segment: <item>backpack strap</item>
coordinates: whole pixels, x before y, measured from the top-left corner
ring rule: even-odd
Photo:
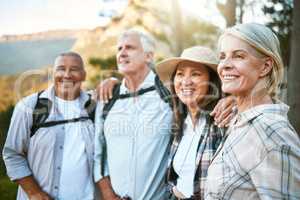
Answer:
[[[112,94],[112,98],[108,101],[109,102],[105,104],[103,108],[102,117],[102,118],[104,122],[109,112],[113,106],[114,104],[117,100],[119,96],[120,88],[121,84],[119,82],[118,84],[114,86]]]
[[[145,94],[145,93],[156,90],[156,87],[154,86],[149,86],[151,87],[141,89],[135,92],[124,94],[119,94],[120,90],[120,88],[121,84],[117,84],[113,89],[113,95],[112,99],[108,100],[110,101],[104,105],[102,115],[103,120],[105,120],[109,112],[113,106],[115,102],[119,99],[123,99],[127,98],[134,97]]]
[[[85,121],[90,119],[90,117],[77,117],[79,118],[74,118],[65,120],[51,121],[40,123],[39,123],[35,125],[36,129],[36,130],[40,128],[44,128],[53,126],[67,123],[71,123],[81,121]]]
[[[148,66],[149,66],[150,70],[155,74],[155,85],[156,89],[160,96],[162,100],[163,100],[166,104],[167,102],[172,109],[172,104],[171,95],[170,91],[166,88],[160,79],[155,69],[155,67],[154,63],[150,62]]]
[[[119,82],[118,84],[114,86],[112,94],[113,97],[104,105],[102,112],[102,116],[101,116],[103,120],[103,125],[104,123],[106,118],[109,112],[113,106],[114,104],[117,100],[119,95],[120,89],[121,84]],[[104,133],[104,127],[101,133],[103,137],[104,141],[102,145],[102,150],[101,165],[102,169],[101,171],[101,175],[104,176],[105,160],[106,162],[107,157],[106,140]]]
[[[36,132],[39,128],[44,128],[67,123],[72,123],[80,121],[90,120],[94,123],[95,116],[96,102],[92,99],[90,94],[88,100],[85,104],[84,106],[88,114],[88,117],[80,117],[66,120],[50,121],[46,122],[46,121],[49,116],[50,111],[52,106],[52,102],[47,98],[40,98],[40,96],[43,91],[39,91],[37,97],[37,102],[34,109],[33,114],[33,122],[32,124],[30,137],[32,137]]]
[[[90,119],[91,119],[94,124],[95,120],[95,116],[96,106],[97,105],[96,101],[92,99],[91,94],[87,94],[89,95],[89,99],[88,100],[85,104],[84,107],[86,110],[88,114],[89,118]]]
[[[40,98],[40,95],[45,91],[43,90],[37,93],[37,101],[32,114],[32,124],[30,137],[32,137],[36,132],[39,128],[39,124],[45,122],[48,117],[52,106],[52,102],[47,98]]]
[[[160,96],[160,97],[166,104],[167,102],[172,109],[172,107],[171,94],[169,90],[167,89],[159,78],[157,74],[155,77],[155,87],[157,91]]]

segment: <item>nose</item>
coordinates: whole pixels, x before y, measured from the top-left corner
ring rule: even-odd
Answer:
[[[67,70],[64,71],[63,76],[64,78],[68,78],[71,77],[71,71],[67,69]]]
[[[127,52],[125,48],[123,48],[119,50],[118,55],[120,57],[126,57],[127,56]]]
[[[221,60],[218,65],[218,71],[220,72],[222,70],[227,70],[233,67],[232,66],[231,58],[225,58]]]
[[[185,86],[193,84],[192,83],[191,77],[186,75],[186,77],[185,75],[182,79],[182,84]]]

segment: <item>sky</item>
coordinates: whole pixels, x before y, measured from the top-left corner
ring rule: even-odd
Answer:
[[[107,18],[99,17],[100,10],[113,7],[120,11],[126,4],[126,0],[60,0],[0,0],[0,35],[7,34],[18,34],[31,33],[57,29],[91,29],[104,24],[107,23]],[[218,12],[216,7],[214,1],[200,0],[179,0],[182,10],[183,15],[188,14],[197,16],[219,26],[219,27],[224,28],[225,22]]]
[[[16,34],[29,33],[49,30],[50,29],[66,29],[89,28],[93,28],[102,23],[102,21],[99,16],[99,12],[101,4],[100,0],[84,0],[86,1],[78,0],[26,0],[22,1],[18,0],[0,0],[0,35],[5,34]]]

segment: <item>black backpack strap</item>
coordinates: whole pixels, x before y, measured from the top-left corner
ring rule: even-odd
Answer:
[[[46,121],[49,116],[50,111],[52,106],[52,102],[47,98],[40,98],[40,96],[43,91],[39,91],[37,97],[37,102],[34,109],[33,114],[33,120],[31,129],[31,133],[30,137],[32,137],[36,132],[39,128],[44,128],[62,124],[88,120],[89,119],[93,121],[94,123],[95,115],[96,103],[93,99],[92,101],[91,95],[89,95],[89,99],[85,104],[84,106],[87,111],[88,115],[88,117],[82,117],[65,120],[51,121],[46,122]]]
[[[119,82],[118,84],[114,86],[113,91],[113,96],[104,106],[102,112],[103,125],[104,125],[105,120],[109,112],[113,106],[114,104],[117,100],[119,96],[120,88],[121,84]],[[104,133],[104,127],[101,133],[103,137],[104,141],[102,145],[102,151],[101,166],[102,170],[101,171],[101,175],[104,176],[104,174],[105,162],[107,158],[106,141]]]
[[[95,116],[96,106],[97,105],[95,100],[93,100],[90,94],[88,94],[89,96],[89,100],[85,103],[84,107],[86,110],[88,114],[90,120],[91,119],[94,124],[95,120]]]
[[[118,96],[119,99],[123,99],[131,97],[140,96],[138,95],[143,95],[145,93],[156,90],[155,86],[149,86],[151,87],[141,89],[136,92],[124,94],[119,94],[119,98]]]
[[[170,91],[166,88],[159,78],[157,74],[155,77],[155,87],[161,98],[164,102],[169,104],[170,106],[171,108],[172,106],[171,95]]]
[[[112,95],[113,97],[104,105],[102,114],[102,118],[105,122],[105,120],[109,112],[113,106],[116,101],[119,97],[120,88],[121,84],[119,82],[113,89]]]
[[[39,128],[39,124],[45,122],[48,117],[52,106],[52,102],[47,98],[40,98],[40,95],[45,91],[39,91],[37,95],[37,101],[33,111],[32,118],[32,124],[30,137],[32,137],[36,132]]]
[[[151,71],[155,74],[155,85],[156,89],[160,96],[162,100],[163,100],[166,104],[167,102],[172,109],[172,104],[171,95],[170,91],[167,89],[159,78],[159,77],[155,69],[155,67],[154,63],[149,63],[149,67]]]
[[[49,127],[62,124],[71,123],[75,122],[82,121],[90,120],[90,117],[77,117],[79,118],[74,118],[65,120],[51,121],[40,123],[39,123],[35,125],[36,129]]]

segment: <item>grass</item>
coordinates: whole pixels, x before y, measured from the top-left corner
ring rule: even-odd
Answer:
[[[3,200],[14,200],[16,199],[17,189],[17,184],[16,184],[9,180],[10,179],[6,176],[2,175],[0,177],[0,199]]]

